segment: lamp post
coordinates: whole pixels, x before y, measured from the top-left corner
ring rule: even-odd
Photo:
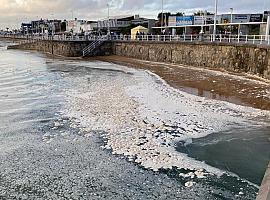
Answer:
[[[163,27],[164,23],[164,15],[163,17],[164,11],[164,0],[162,0],[162,7],[161,20],[161,27]]]
[[[218,0],[215,0],[215,8],[214,23],[213,37],[213,41],[217,40],[216,39],[217,23],[216,25],[217,18],[217,14]]]
[[[270,16],[268,16],[267,19],[266,32],[265,36],[265,40],[268,41],[268,45],[269,44],[269,40],[270,40],[269,36],[270,26]]]
[[[231,17],[230,22],[231,23],[230,28],[231,33],[232,33],[232,29],[233,17],[233,8],[230,8],[231,13]]]
[[[108,1],[107,5],[108,11],[108,16],[107,29],[107,35],[110,35],[110,6]]]
[[[201,21],[202,21],[200,34],[203,34],[204,32],[204,26],[203,28],[204,24],[204,20],[203,11],[200,11]]]

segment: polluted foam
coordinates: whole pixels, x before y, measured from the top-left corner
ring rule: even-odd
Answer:
[[[223,172],[202,162],[190,158],[185,154],[176,151],[174,145],[178,141],[192,141],[192,138],[197,138],[204,137],[209,134],[225,130],[233,126],[246,126],[251,124],[258,125],[258,122],[251,120],[255,117],[268,115],[268,113],[251,108],[240,106],[225,102],[210,100],[185,93],[172,88],[155,75],[148,72],[129,69],[122,66],[112,65],[116,68],[130,72],[129,74],[122,74],[118,73],[114,76],[109,76],[105,73],[100,73],[95,76],[91,76],[91,82],[85,83],[82,79],[87,79],[87,75],[72,79],[74,83],[80,85],[79,90],[74,90],[66,91],[66,95],[69,103],[63,113],[67,117],[75,119],[88,138],[94,132],[102,132],[102,136],[105,140],[107,144],[101,148],[112,150],[112,154],[124,155],[131,161],[140,164],[146,168],[156,171],[160,169],[171,169],[174,167],[195,170],[193,177],[204,178],[205,174],[203,171],[222,176]]]

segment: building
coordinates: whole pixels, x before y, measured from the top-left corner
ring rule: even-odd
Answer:
[[[84,31],[82,27],[83,27],[83,26],[86,22],[86,20],[79,20],[76,18],[73,20],[71,20],[67,21],[66,31],[72,33],[82,33]]]
[[[127,16],[117,16],[111,17],[108,19],[106,19],[98,21],[98,25],[97,26],[98,32],[105,33],[107,33],[108,28],[111,32],[118,32],[122,29],[130,26],[131,25],[131,21],[135,19],[135,16],[131,15]]]
[[[30,23],[22,23],[21,26],[21,33],[24,35],[31,34],[32,32],[32,24]]]
[[[103,33],[107,33],[109,27],[110,32],[116,33],[118,34],[122,33],[123,34],[130,34],[130,30],[135,27],[140,25],[148,28],[151,33],[152,27],[154,27],[157,20],[153,19],[151,19],[143,18],[138,15],[128,15],[126,16],[118,16],[110,17],[110,20],[106,19],[98,21],[97,30],[99,32]]]
[[[96,30],[97,28],[97,22],[95,21],[79,20],[76,18],[73,20],[67,21],[66,30],[68,32],[75,34],[89,34],[93,32],[95,28]]]
[[[217,33],[223,34],[228,33],[248,35],[249,34],[260,34],[260,27],[265,23],[263,19],[264,14],[256,13],[254,14],[225,14],[217,15]],[[165,27],[155,27],[155,29],[166,29],[170,31],[168,32],[182,34],[184,33],[187,34],[197,34],[202,31],[207,34],[212,34],[214,25],[214,15],[198,16],[191,15],[187,16],[179,16],[173,15],[169,16],[168,23]]]
[[[32,31],[30,31],[34,34],[56,34],[60,32],[61,32],[61,20],[45,20],[41,19],[41,20],[32,21],[31,23]]]
[[[53,34],[56,34],[62,32],[61,28],[61,24],[62,22],[63,21],[59,20],[53,19],[55,20],[47,20],[48,27],[49,29],[47,30]]]
[[[151,19],[139,17],[139,15],[135,15],[135,19],[131,21],[131,24],[135,26],[139,26],[140,25],[149,29],[147,30],[150,32],[152,32],[152,29],[155,25],[157,21],[158,20],[152,19]]]
[[[81,29],[85,32],[86,35],[88,35],[92,33],[96,30],[97,30],[98,25],[97,21],[87,21],[86,23],[82,25]]]

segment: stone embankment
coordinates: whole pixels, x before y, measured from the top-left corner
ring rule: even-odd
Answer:
[[[160,42],[132,41],[115,41],[111,42],[107,41],[101,46],[97,55],[115,55],[135,58],[148,61],[174,63],[189,66],[219,70],[224,70],[237,73],[240,72],[248,73],[254,75],[270,80],[270,46],[255,45],[249,44],[206,43],[204,42]],[[72,57],[77,57],[82,56],[82,50],[92,42],[89,41],[38,41],[19,45],[11,46],[8,49],[16,49],[35,50],[61,56]]]
[[[120,56],[125,56],[149,61],[173,63],[190,66],[207,68],[237,72],[244,72],[259,76],[270,80],[270,46],[264,46],[245,44],[236,44],[214,43],[204,43],[196,42],[198,43],[176,42],[144,42],[136,41],[130,42],[115,42],[114,45],[113,53]]]
[[[17,49],[30,50],[34,50],[59,56],[70,57],[78,57],[82,56],[83,49],[88,46],[91,42],[92,41],[55,41],[39,40],[37,41],[32,41],[32,42],[9,46],[8,49]],[[111,42],[106,42],[99,50],[97,54],[98,55],[107,55],[111,53]]]

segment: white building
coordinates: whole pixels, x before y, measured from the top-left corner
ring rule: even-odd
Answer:
[[[97,26],[100,31],[106,31],[108,28],[109,27],[111,31],[116,31],[120,29],[120,28],[124,28],[129,26],[131,25],[131,21],[135,19],[136,18],[132,15],[130,16],[118,16],[110,17],[110,20],[106,19],[98,21],[98,25]]]
[[[97,28],[97,22],[93,21],[79,20],[76,17],[75,20],[73,20],[67,21],[67,30],[65,31],[75,34],[82,34],[80,33],[88,34],[94,31],[95,28]]]

